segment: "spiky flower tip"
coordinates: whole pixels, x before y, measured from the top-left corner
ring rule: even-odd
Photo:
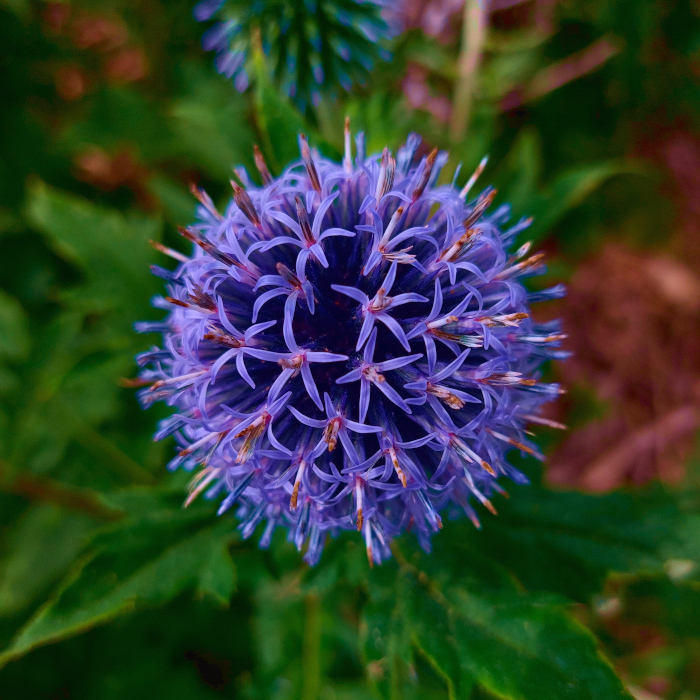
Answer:
[[[216,52],[215,64],[218,72],[233,80],[237,90],[244,91],[248,85],[246,59],[255,35],[259,36],[263,52],[273,62],[275,79],[300,106],[318,103],[321,88],[331,88],[339,84],[347,90],[354,83],[367,75],[377,57],[387,58],[386,51],[379,48],[379,41],[389,33],[388,27],[382,16],[384,0],[282,0],[262,0],[258,2],[247,0],[201,0],[194,9],[195,19],[202,22],[215,21],[205,33],[202,40],[203,49]]]
[[[474,176],[462,190],[435,184],[447,154],[435,151],[415,162],[420,139],[412,134],[394,157],[389,151],[366,158],[362,133],[357,137],[354,161],[347,120],[344,161],[339,164],[318,156],[301,136],[301,160],[273,179],[258,150],[255,155],[263,186],[255,186],[242,169],[226,210],[221,214],[204,192],[196,188],[199,222],[181,232],[195,244],[191,258],[155,244],[181,263],[173,272],[156,266],[153,271],[168,282],[169,296],[157,299],[156,306],[172,310],[164,323],[140,323],[137,330],[163,332],[165,346],[140,355],[143,406],[163,399],[178,410],[160,424],[156,439],[174,434],[180,450],[168,467],[201,468],[192,481],[187,504],[203,491],[208,498],[222,497],[219,514],[236,505],[242,536],[247,538],[263,523],[260,547],[268,547],[275,527],[283,527],[300,551],[307,540],[306,562],[316,564],[327,536],[355,528],[361,532],[371,564],[389,557],[391,538],[410,529],[427,550],[431,535],[442,527],[441,512],[451,516],[463,511],[478,526],[478,507],[495,512],[489,498],[500,489],[499,476],[523,483],[526,478],[505,459],[511,448],[541,457],[526,428],[527,424],[557,425],[537,415],[540,405],[559,394],[558,385],[541,383],[535,371],[546,358],[562,358],[558,323],[534,324],[529,315],[529,303],[562,296],[562,286],[529,293],[518,280],[543,270],[541,255],[527,256],[527,245],[510,256],[505,250],[529,220],[501,229],[510,216],[507,205],[487,213],[496,191],[487,188],[475,201],[465,201]]]

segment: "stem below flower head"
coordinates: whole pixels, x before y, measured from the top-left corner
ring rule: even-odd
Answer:
[[[321,606],[318,594],[310,593],[305,596],[305,612],[302,667],[303,675],[301,697],[305,700],[316,700],[320,691],[321,679],[320,654],[321,650]]]
[[[489,13],[489,6],[490,0],[465,0],[462,33],[462,45],[458,61],[458,77],[455,85],[450,130],[450,135],[453,142],[457,143],[466,135],[469,124],[478,70],[481,59],[482,49]]]

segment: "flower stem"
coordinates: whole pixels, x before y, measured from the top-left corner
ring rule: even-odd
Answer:
[[[465,0],[462,31],[462,44],[458,61],[458,76],[455,86],[450,131],[451,138],[454,143],[461,141],[467,133],[471,114],[478,69],[481,60],[482,48],[487,26],[490,0]]]
[[[315,593],[309,593],[305,598],[305,614],[302,668],[303,676],[301,697],[305,700],[316,700],[319,694],[321,678],[320,658],[321,644],[321,608],[319,596]]]

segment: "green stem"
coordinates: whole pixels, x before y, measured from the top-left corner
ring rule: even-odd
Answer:
[[[100,501],[99,496],[94,492],[88,490],[76,489],[49,478],[37,476],[28,472],[19,472],[11,468],[7,463],[0,461],[0,491],[21,496],[31,501],[50,503],[62,506],[71,511],[82,512],[94,518],[106,520],[114,520],[121,517],[121,513],[108,507]]]
[[[319,596],[315,593],[309,593],[305,598],[305,618],[303,644],[302,673],[303,673],[301,699],[306,700],[316,700],[319,694],[321,681],[321,667],[320,663],[321,641],[321,605]]]
[[[462,44],[458,61],[458,75],[455,87],[450,128],[450,135],[453,143],[459,143],[467,133],[471,114],[478,71],[481,59],[482,49],[485,36],[489,10],[488,5],[491,0],[465,0],[462,31]]]

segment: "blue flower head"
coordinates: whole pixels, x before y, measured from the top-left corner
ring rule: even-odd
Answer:
[[[195,19],[202,22],[214,20],[203,36],[202,45],[205,50],[216,52],[215,65],[218,72],[233,80],[237,90],[242,91],[248,87],[246,63],[254,37],[259,36],[263,51],[273,64],[275,79],[301,107],[318,102],[321,89],[332,89],[339,84],[346,89],[367,75],[374,61],[383,52],[377,47],[380,39],[387,36],[388,27],[381,14],[385,0],[231,0],[202,0],[194,9]]]
[[[562,358],[558,323],[537,324],[530,318],[529,303],[562,296],[561,286],[532,294],[519,280],[543,270],[541,255],[528,256],[527,245],[509,255],[507,248],[530,223],[526,219],[506,229],[508,206],[488,212],[496,191],[488,188],[473,201],[467,196],[475,177],[461,190],[436,182],[447,155],[436,151],[418,159],[420,139],[412,134],[398,152],[365,157],[363,135],[357,136],[355,160],[346,121],[345,156],[340,165],[317,155],[301,136],[301,158],[277,178],[272,178],[259,151],[255,156],[263,186],[256,186],[241,169],[230,202],[223,213],[196,187],[199,222],[181,232],[195,245],[191,258],[160,246],[180,263],[175,270],[154,269],[168,284],[168,294],[155,304],[171,311],[165,322],[139,324],[138,330],[163,332],[164,345],[137,357],[149,386],[139,392],[144,407],[163,399],[177,411],[161,423],[156,438],[174,435],[180,449],[169,468],[196,469],[187,503],[201,493],[220,500],[219,514],[234,507],[244,538],[261,528],[260,546],[267,546],[276,527],[284,528],[310,564],[318,562],[325,540],[343,530],[360,530],[371,563],[388,558],[392,537],[410,529],[426,549],[432,534],[442,527],[442,515],[463,512],[478,525],[478,508],[494,509],[489,499],[503,476],[522,483],[526,478],[505,459],[512,448],[540,457],[526,426],[551,423],[537,414],[541,405],[559,394],[558,385],[541,383],[536,370],[547,358]]]

